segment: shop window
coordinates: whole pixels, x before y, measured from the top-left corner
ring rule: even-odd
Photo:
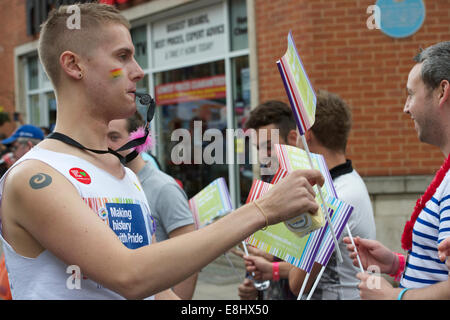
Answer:
[[[56,122],[57,105],[56,98],[54,92],[48,92],[47,94],[46,92],[47,108],[49,116],[49,128],[53,126]]]
[[[29,90],[38,89],[39,84],[39,80],[38,57],[36,56],[34,57],[28,58],[28,86]]]
[[[247,17],[246,0],[230,0],[230,29],[231,51],[240,50],[248,48],[248,36],[247,21]]]
[[[39,60],[37,55],[33,55],[25,58],[27,77],[27,83],[26,92],[28,99],[27,114],[24,120],[29,123],[38,126],[47,126],[49,127],[56,122],[56,101],[51,82],[46,74],[42,65]]]
[[[234,128],[244,131],[245,123],[247,121],[250,110],[250,77],[248,56],[241,56],[231,60],[232,68],[232,73],[234,118],[235,120]],[[252,148],[250,138],[241,135],[239,136],[235,136],[235,163],[238,164],[238,170],[237,174],[239,183],[236,187],[237,189],[237,193],[240,197],[240,202],[244,204],[250,190],[253,179],[252,162],[253,156],[251,153]]]
[[[41,123],[41,114],[39,100],[39,95],[37,94],[35,95],[31,95],[29,98],[29,104],[30,108],[29,110],[30,114],[29,116],[31,124],[38,125],[38,127]]]
[[[149,77],[148,75],[149,74],[145,75],[143,79],[139,81],[136,85],[136,91],[139,93],[149,93],[148,85],[148,81]],[[136,106],[137,110],[143,118],[144,120],[146,119],[148,106],[147,105],[143,105],[139,102],[140,100],[141,99],[136,99]]]
[[[143,70],[148,68],[148,56],[147,51],[148,53],[147,40],[147,26],[145,25],[135,28],[131,29],[130,33],[131,33],[132,40],[135,48],[135,58],[137,62]]]
[[[221,143],[222,148],[226,147],[225,131],[227,127],[226,110],[226,96],[224,60],[167,71],[155,74],[155,95],[157,106],[159,122],[157,133],[158,159],[165,171],[172,176],[180,179],[183,183],[186,194],[191,197],[197,193],[216,178],[221,177],[228,179],[228,167],[226,163],[226,154],[224,149],[217,149],[211,154],[207,153],[206,149],[211,142]],[[209,132],[220,133],[220,141],[207,141],[207,133],[210,128],[215,130]],[[212,155],[215,163],[210,163],[206,157]],[[184,134],[183,138],[177,134]],[[175,152],[180,149],[180,153]]]

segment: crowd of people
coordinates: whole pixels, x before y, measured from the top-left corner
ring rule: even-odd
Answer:
[[[132,149],[122,147],[132,140],[132,133],[146,125],[136,111],[136,83],[144,77],[144,72],[135,60],[129,22],[112,6],[93,3],[79,5],[84,27],[76,32],[66,28],[67,10],[62,6],[52,11],[42,27],[39,42],[39,58],[56,92],[58,113],[53,137],[49,139],[43,129],[29,124],[21,124],[11,136],[1,141],[2,150],[0,190],[1,204],[0,237],[4,255],[0,264],[0,294],[3,299],[193,299],[199,270],[258,230],[294,217],[300,212],[317,213],[318,207],[313,186],[325,183],[318,170],[296,170],[279,182],[263,197],[238,209],[206,227],[196,230],[182,185],[159,169],[145,152],[124,164],[123,160]],[[403,111],[413,119],[420,142],[437,146],[447,158],[433,181],[418,201],[402,237],[402,246],[409,254],[394,253],[377,240],[372,206],[366,186],[346,155],[347,140],[352,126],[350,107],[335,93],[318,90],[315,123],[305,134],[310,151],[324,156],[339,198],[355,208],[348,223],[354,242],[346,231],[338,239],[344,260],[341,264],[333,253],[312,299],[320,300],[395,299],[450,299],[450,290],[448,257],[450,253],[450,125],[450,42],[441,42],[423,50],[415,58],[406,84],[408,95]],[[305,278],[305,271],[249,245],[248,256],[235,248],[234,252],[245,260],[246,270],[253,278],[247,277],[236,289],[240,299],[281,300],[296,299]],[[267,166],[274,163],[274,143],[267,132],[276,131],[279,143],[303,148],[290,105],[276,99],[262,103],[253,109],[246,123],[246,128],[256,130],[256,145],[261,163]],[[76,266],[82,273],[83,290],[71,290],[66,287],[67,266]],[[380,276],[359,271],[360,260],[364,269],[376,264],[381,272],[392,276],[395,285]],[[306,291],[310,290],[320,269],[316,264],[306,284]],[[256,290],[256,280],[271,280],[269,288],[263,291]],[[370,277],[379,277],[379,286],[368,285]],[[267,175],[262,180],[271,181],[272,177]]]

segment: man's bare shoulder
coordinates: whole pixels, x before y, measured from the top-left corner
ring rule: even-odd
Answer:
[[[53,181],[55,176],[63,176],[49,165],[39,160],[33,159],[29,159],[18,164],[11,169],[5,179],[5,185],[4,190],[8,189],[15,190],[17,187],[20,192],[23,192],[29,190],[36,190],[44,188],[50,185]]]
[[[75,189],[66,178],[50,166],[39,160],[29,159],[18,164],[11,169],[6,178],[2,196],[1,207],[3,236],[8,243],[19,253],[28,257],[36,257],[43,249],[40,237],[40,231],[43,230],[48,233],[48,225],[56,226],[57,222],[55,218],[58,212],[63,212],[67,197],[74,200],[76,195]],[[70,201],[74,204],[75,200]]]
[[[39,204],[51,201],[57,196],[75,192],[74,186],[60,173],[49,165],[41,161],[33,159],[29,159],[22,162],[13,167],[5,178],[2,197],[2,214],[9,215],[8,208],[23,209],[34,209],[31,211],[37,211]],[[16,211],[13,215],[17,215]]]

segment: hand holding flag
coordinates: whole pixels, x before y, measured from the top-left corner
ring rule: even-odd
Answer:
[[[376,265],[380,268],[380,272],[388,274],[395,273],[396,268],[397,270],[398,263],[396,254],[379,242],[375,240],[365,239],[358,237],[353,238],[354,244],[352,244],[350,237],[345,237],[343,240],[346,245],[347,243],[347,249],[350,253],[350,257],[353,259],[353,263],[356,267],[358,263],[357,256],[359,255],[362,267],[366,269],[370,266]],[[355,252],[355,245],[358,250],[358,253]]]

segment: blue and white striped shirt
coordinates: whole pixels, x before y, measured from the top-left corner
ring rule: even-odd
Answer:
[[[419,288],[447,280],[449,271],[445,263],[439,260],[437,247],[441,241],[450,236],[450,172],[447,172],[446,176],[431,199],[427,202],[425,207],[419,215],[413,229],[412,244],[412,248],[409,253],[405,271],[400,284],[402,287],[411,288]]]

